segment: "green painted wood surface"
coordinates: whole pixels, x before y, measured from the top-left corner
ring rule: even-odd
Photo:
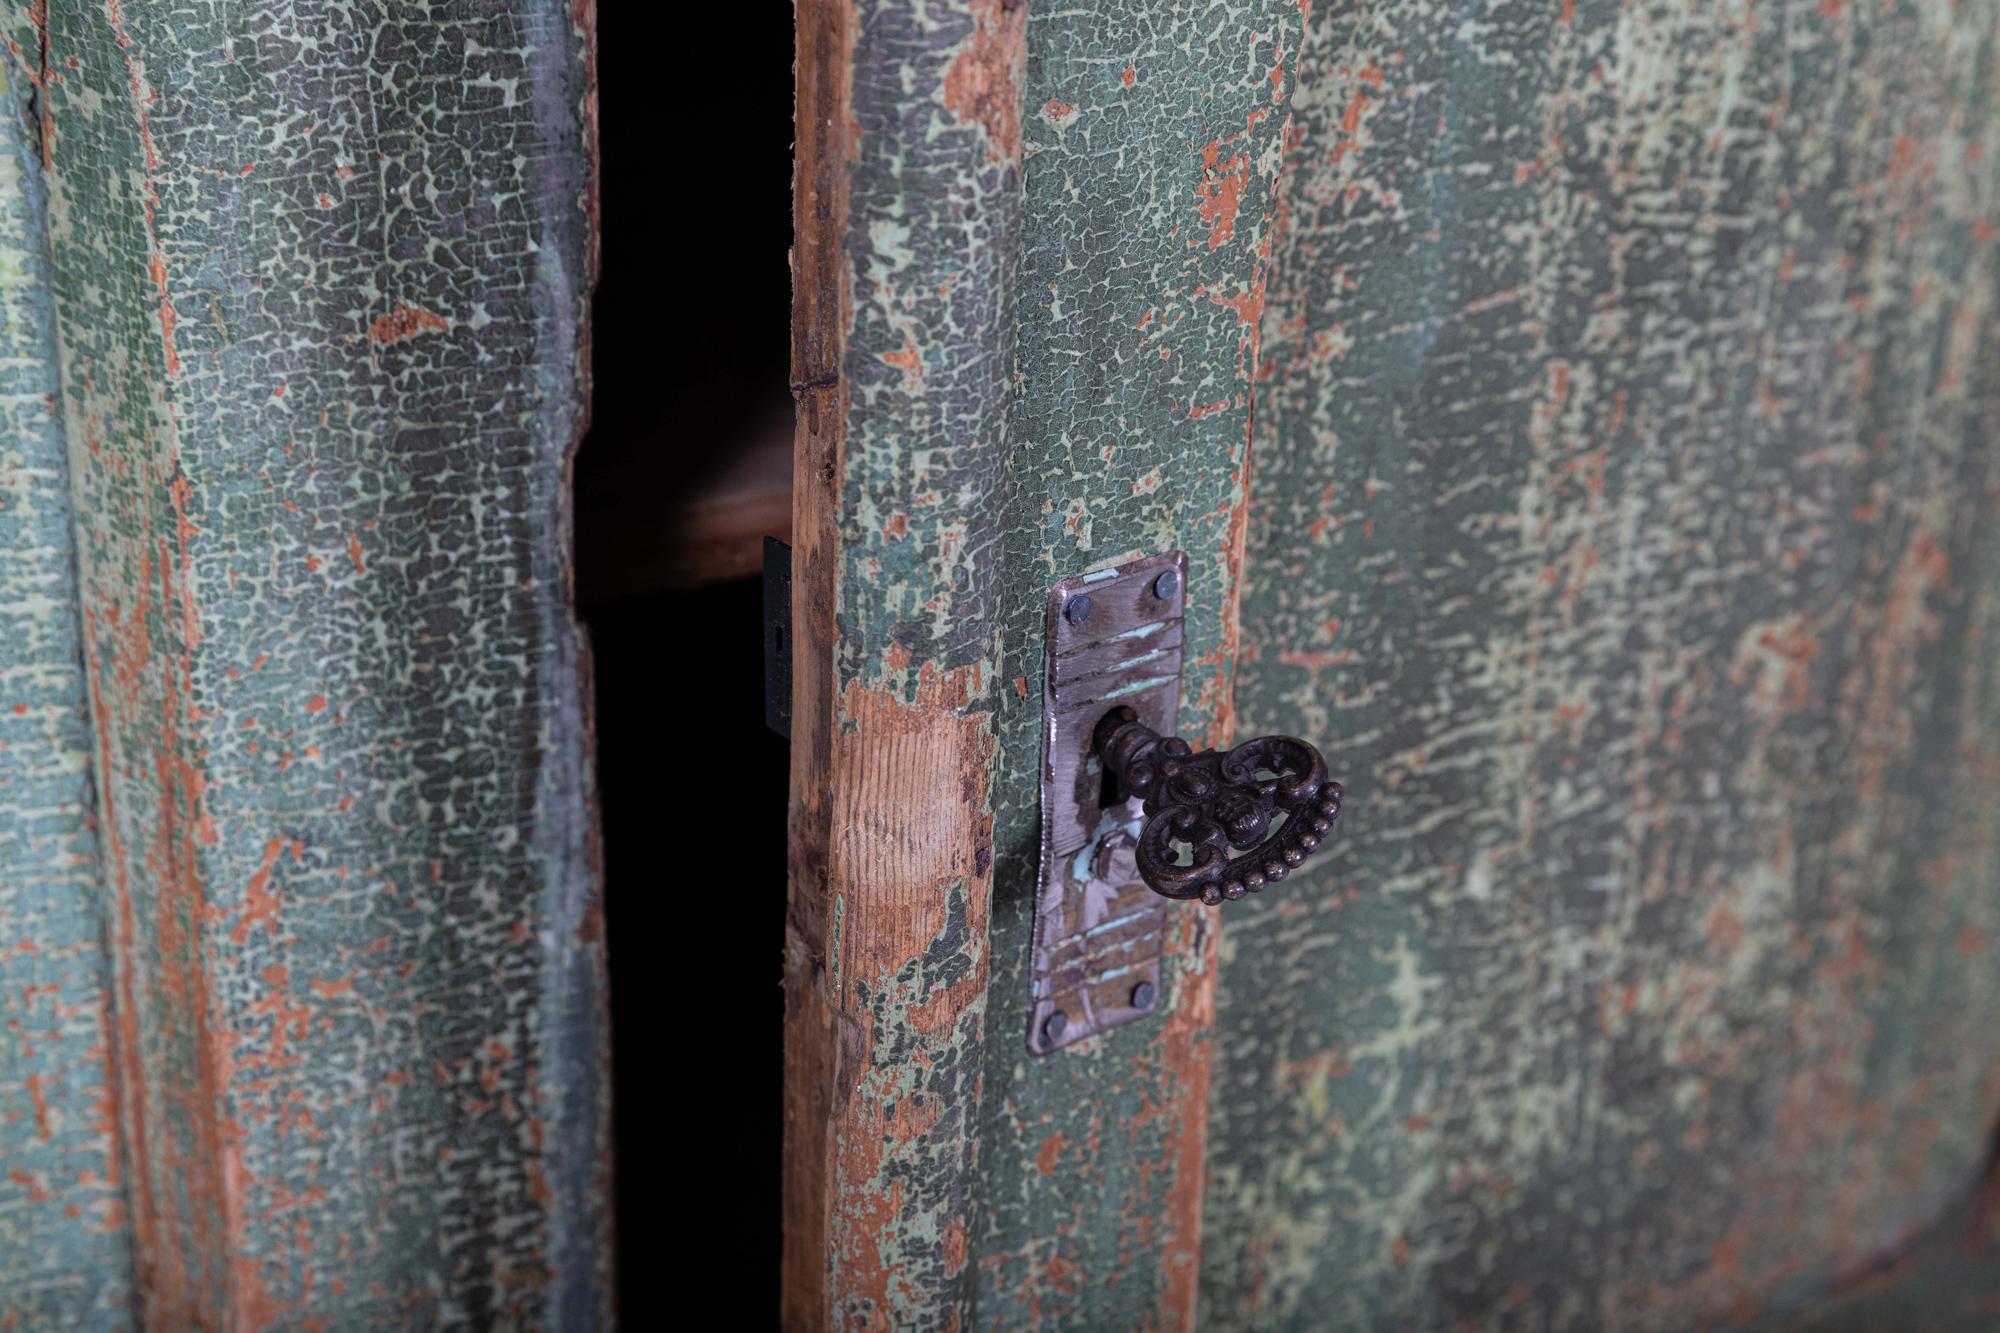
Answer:
[[[579,637],[569,615],[564,473],[584,403],[582,325],[592,269],[588,6],[545,0],[390,9],[302,3],[196,8],[58,0],[46,8],[46,44],[23,43],[43,82],[52,254],[102,857],[101,928],[110,945],[113,1079],[142,1322],[154,1327],[592,1326],[609,1320],[602,948],[588,811]]]
[[[1082,1328],[1186,1323],[1224,1328],[1665,1327],[1787,1323],[1873,1270],[1970,1188],[2000,1108],[2000,908],[1990,594],[1994,581],[1996,15],[1992,5],[1257,4],[1030,6],[1021,105],[1018,253],[1008,254],[1006,183],[982,172],[952,82],[997,10],[881,1],[856,7],[856,185],[839,603],[846,734],[872,734],[885,696],[992,737],[970,808],[993,819],[990,916],[975,872],[916,885],[940,923],[869,996],[867,1079],[849,1084],[869,1155],[848,1237],[826,1260],[852,1323]],[[1064,575],[1178,545],[1193,559],[1185,730],[1209,741],[1279,729],[1322,739],[1352,798],[1334,849],[1312,873],[1221,915],[1184,914],[1166,1015],[1040,1062],[1024,1054],[1042,597]],[[1009,304],[954,286],[972,254],[985,282],[1014,282],[1011,350],[982,331]]]
[[[1924,1227],[1979,1174],[2000,1102],[2000,860],[1996,860],[1995,485],[2000,453],[1994,233],[2000,205],[2000,10],[1991,4],[1615,5],[1315,5],[1295,103],[1262,344],[1237,704],[1245,731],[1295,727],[1330,740],[1350,796],[1338,841],[1318,869],[1229,917],[1224,936],[1203,1269],[1203,1320],[1215,1328],[1668,1328],[1784,1320]]]
[[[1277,1],[1199,6],[1113,2],[1033,9],[1028,30],[1018,382],[1011,417],[1013,494],[1007,512],[1002,637],[1006,652],[998,715],[992,985],[982,1120],[979,1327],[1183,1327],[1193,1312],[1200,1235],[1201,1155],[1207,1109],[1214,916],[1196,909],[1175,912],[1162,1018],[1129,1025],[1043,1059],[1024,1049],[1033,914],[1044,606],[1052,582],[1133,556],[1184,548],[1190,557],[1181,734],[1220,743],[1229,738],[1236,638],[1232,615],[1243,530],[1251,394],[1290,84],[1301,35],[1298,5]]]
[[[107,969],[99,911],[97,843],[91,821],[89,724],[76,614],[77,594],[66,449],[59,405],[41,159],[38,42],[25,10],[9,6],[3,20],[17,54],[0,56],[0,1329],[129,1328],[132,1265],[108,1045]]]
[[[1132,554],[1184,546],[1194,563],[1185,723],[1194,734],[1227,735],[1233,648],[1229,606],[1241,540],[1249,403],[1265,236],[1299,11],[1273,2],[1181,15],[1138,4],[1028,13],[1024,76],[1019,4],[875,2],[814,8],[853,44],[837,64],[852,118],[841,243],[844,307],[799,331],[805,483],[819,486],[820,394],[845,394],[827,547],[800,526],[807,625],[816,573],[830,559],[837,617],[827,733],[817,750],[814,700],[795,700],[806,763],[825,763],[832,808],[795,849],[790,980],[796,1078],[814,1040],[838,1046],[827,1076],[828,1124],[823,1277],[830,1321],[849,1327],[1183,1326],[1193,1313],[1213,942],[1193,913],[1179,920],[1163,1021],[1127,1029],[1061,1060],[1031,1062],[1024,1047],[1035,861],[1041,619],[1049,584]],[[793,1173],[812,1166],[811,1093],[794,1106]],[[820,382],[816,340],[838,333],[841,353]],[[834,1013],[827,1031],[808,1019],[820,1003]]]
[[[802,6],[801,142],[824,157],[801,163],[793,371],[801,406],[801,458],[794,528],[798,684],[794,699],[793,869],[788,928],[787,1318],[792,1326],[944,1328],[965,1311],[974,1271],[967,1262],[988,955],[990,718],[998,682],[993,607],[1005,572],[997,566],[1018,217],[1020,16],[992,1],[925,6],[889,3]]]

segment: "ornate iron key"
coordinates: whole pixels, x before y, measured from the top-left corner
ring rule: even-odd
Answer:
[[[1169,550],[1066,579],[1050,588],[1045,625],[1041,823],[1028,1050],[1041,1056],[1171,1007],[1171,978],[1166,957],[1176,899],[1222,903],[1284,878],[1321,845],[1340,809],[1341,794],[1312,745],[1291,737],[1261,737],[1229,750],[1196,752],[1171,734],[1179,705],[1189,568],[1184,553]]]
[[[1195,752],[1179,737],[1164,736],[1147,726],[1129,706],[1109,711],[1094,729],[1094,749],[1125,795],[1141,798],[1145,817],[1136,848],[1136,871],[1154,892],[1173,899],[1199,898],[1212,905],[1259,891],[1268,883],[1281,880],[1319,847],[1339,814],[1342,787],[1328,780],[1320,752],[1306,741],[1286,736],[1261,736],[1222,752],[1211,749]]]

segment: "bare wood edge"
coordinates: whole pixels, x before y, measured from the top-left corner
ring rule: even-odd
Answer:
[[[858,27],[851,0],[798,0],[796,18],[792,389],[797,406],[793,466],[793,715],[786,944],[786,1067],[781,1316],[787,1329],[825,1328],[842,1319],[963,1321],[970,1310],[977,1120],[971,1109],[938,1123],[910,1115],[905,1078],[927,1080],[923,1102],[962,1105],[977,1098],[992,874],[993,646],[948,660],[883,657],[875,684],[843,677],[839,655],[866,643],[844,644],[835,618],[845,565],[847,372],[855,311],[848,244],[859,143],[854,111]],[[909,8],[913,30],[935,33],[934,18],[965,19],[969,29],[953,45],[928,44],[916,64],[940,82],[935,114],[961,132],[953,142],[993,195],[995,228],[1018,226],[1019,113],[1026,10],[1001,0],[955,0],[948,17]],[[998,313],[947,325],[968,331],[972,357],[1012,356],[1011,304]],[[992,447],[977,460],[985,502],[1000,502],[1005,399],[991,404]],[[958,956],[964,970],[944,985],[908,991],[908,972],[938,950]],[[972,250],[980,282],[1011,284],[1008,250]],[[924,1178],[923,1201],[895,1204],[904,1172]],[[965,615],[987,616],[991,589],[971,589]],[[900,1034],[877,1048],[884,1026]]]
[[[829,1137],[835,1069],[837,997],[830,995],[826,921],[832,806],[839,480],[842,473],[846,391],[840,372],[847,322],[840,245],[847,212],[850,18],[846,0],[795,0],[795,133],[793,187],[791,386],[796,405],[792,506],[793,709],[788,822],[788,900],[785,939],[785,1067],[780,1314],[783,1329],[806,1330],[828,1327],[831,1313],[827,1265],[832,1144]]]

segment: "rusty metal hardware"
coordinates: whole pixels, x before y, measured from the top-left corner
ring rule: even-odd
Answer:
[[[1306,741],[1286,736],[1261,736],[1223,752],[1211,749],[1196,752],[1182,739],[1153,730],[1131,707],[1119,706],[1107,712],[1094,728],[1093,747],[1122,792],[1142,800],[1145,818],[1135,846],[1136,872],[1154,892],[1171,899],[1199,899],[1212,905],[1259,891],[1268,883],[1283,879],[1319,847],[1339,814],[1342,787],[1328,780],[1320,752]]]
[[[1177,719],[1187,591],[1187,557],[1175,550],[1067,579],[1050,590],[1045,627],[1040,854],[1027,1046],[1037,1056],[1172,1008],[1164,961],[1170,898],[1224,902],[1284,878],[1322,843],[1339,811],[1341,793],[1313,746],[1291,737],[1260,737],[1224,753],[1193,750],[1172,734]]]

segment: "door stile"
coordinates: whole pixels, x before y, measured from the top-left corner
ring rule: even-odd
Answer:
[[[1303,13],[1282,0],[1199,14],[1135,0],[1036,9],[1028,37],[1025,201],[1012,450],[1019,481],[1006,559],[1023,591],[1009,609],[1000,798],[996,803],[999,870],[993,922],[994,1024],[1021,1022],[1029,990],[1035,861],[1016,852],[1034,833],[1045,596],[1053,583],[1178,549],[1188,558],[1178,734],[1199,747],[1232,742],[1253,393],[1259,388],[1260,332]],[[1197,1316],[1220,922],[1246,905],[1170,904],[1159,1013],[1044,1057],[1021,1057],[1019,1029],[993,1031],[983,1103],[979,1316],[981,1327],[1190,1329]]]
[[[999,0],[924,6],[803,0],[797,5],[793,387],[798,406],[793,533],[793,734],[787,934],[783,1322],[791,1329],[849,1326],[941,1327],[969,1322],[971,1230],[988,964],[998,600],[1000,528],[1008,486],[1007,403],[1012,382],[1014,251],[1018,241],[1021,65],[1025,9]]]
[[[1230,740],[1258,333],[1300,14],[1277,0],[1217,23],[1161,20],[1139,3],[1037,14],[1010,0],[798,6],[793,373],[799,407],[794,522],[793,763],[788,927],[784,1320],[788,1326],[1192,1327],[1197,1301],[1218,930],[1210,908],[1178,903],[1169,919],[1160,1013],[1045,1057],[1029,1050],[1044,608],[1059,580],[1180,548],[1190,557],[1180,733],[1207,746]]]
[[[826,1242],[836,1001],[827,988],[826,853],[831,834],[832,709],[838,486],[846,393],[839,372],[843,302],[839,266],[847,200],[844,137],[848,121],[849,9],[844,3],[804,0],[795,5],[795,134],[793,176],[794,241],[792,250],[791,385],[796,404],[791,571],[793,637],[787,919],[784,946],[785,989],[781,1321],[786,1330],[818,1329],[829,1323]]]
[[[418,19],[341,9],[299,29],[283,15],[64,2],[38,8],[48,247],[68,459],[110,1009],[102,1115],[123,1143],[116,1228],[130,1221],[137,1322],[155,1328],[290,1327],[333,1308],[346,1324],[610,1325],[608,1058],[602,919],[591,816],[581,638],[570,605],[567,469],[587,409],[586,329],[594,260],[591,4],[520,0]]]

